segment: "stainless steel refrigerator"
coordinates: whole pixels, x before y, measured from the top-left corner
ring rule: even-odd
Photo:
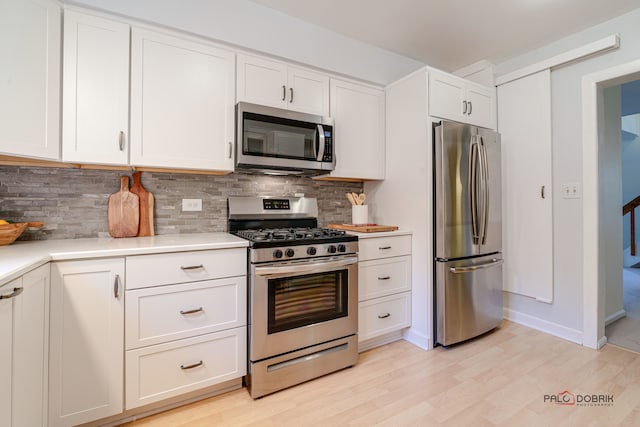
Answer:
[[[501,160],[500,135],[491,130],[454,122],[442,121],[433,125],[434,156],[434,264],[435,342],[446,346],[463,341],[487,332],[500,324],[503,310],[502,287]]]

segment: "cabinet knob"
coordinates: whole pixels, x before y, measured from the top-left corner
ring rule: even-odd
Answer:
[[[286,97],[286,86],[284,85],[282,85],[282,101],[285,101]]]
[[[114,294],[114,298],[117,299],[119,298],[119,275],[117,274],[115,275],[114,284],[114,289],[113,287]]]
[[[463,114],[467,114],[467,101],[465,100],[463,100]]]
[[[381,319],[387,318],[391,316],[391,314],[389,313],[385,313],[387,314],[379,315],[378,314],[378,318]]]
[[[289,102],[292,103],[294,98],[294,89],[292,88],[290,88],[290,98]]]
[[[472,104],[469,100],[468,103],[468,113],[466,114],[471,115],[472,111]]]

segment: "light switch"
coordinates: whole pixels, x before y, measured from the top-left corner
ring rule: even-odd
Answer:
[[[580,184],[581,183],[564,183],[566,184],[562,184],[562,186],[563,198],[568,199],[576,199],[581,197]]]

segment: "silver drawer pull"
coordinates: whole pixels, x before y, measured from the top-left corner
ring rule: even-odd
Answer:
[[[386,250],[391,249],[391,246],[386,246],[382,247],[379,247],[379,250]]]
[[[380,276],[379,275],[378,280],[388,280],[392,277],[388,276]]]
[[[204,311],[203,307],[200,307],[196,309],[186,310],[180,310],[180,314],[183,315],[188,315],[193,314]]]
[[[179,267],[183,270],[189,270],[202,269],[204,268],[203,264],[199,264],[201,265],[183,266]]]
[[[203,365],[203,361],[201,359],[199,362],[191,364],[192,365],[180,365],[180,368],[183,370],[187,370],[195,368]]]
[[[0,300],[5,299],[10,299],[15,297],[19,295],[23,292],[23,288],[21,287],[17,288],[14,288],[12,293],[10,294],[4,295],[0,295]]]
[[[389,313],[385,313],[387,314],[379,315],[378,314],[378,318],[381,319],[387,318],[391,316],[391,314]]]

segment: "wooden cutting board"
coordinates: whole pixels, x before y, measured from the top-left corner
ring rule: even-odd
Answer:
[[[338,229],[342,230],[358,232],[365,232],[367,233],[372,232],[376,232],[393,231],[398,230],[398,226],[393,226],[373,224],[353,225],[355,224],[329,224],[328,228]]]
[[[139,227],[137,236],[154,236],[154,198],[153,194],[144,188],[141,183],[141,172],[135,172],[133,175],[133,184],[130,189],[131,193],[136,194],[139,199]]]
[[[115,238],[120,237],[134,237],[138,234],[139,220],[139,197],[129,191],[129,176],[120,176],[120,191],[110,195],[108,202],[108,229],[111,236]]]

